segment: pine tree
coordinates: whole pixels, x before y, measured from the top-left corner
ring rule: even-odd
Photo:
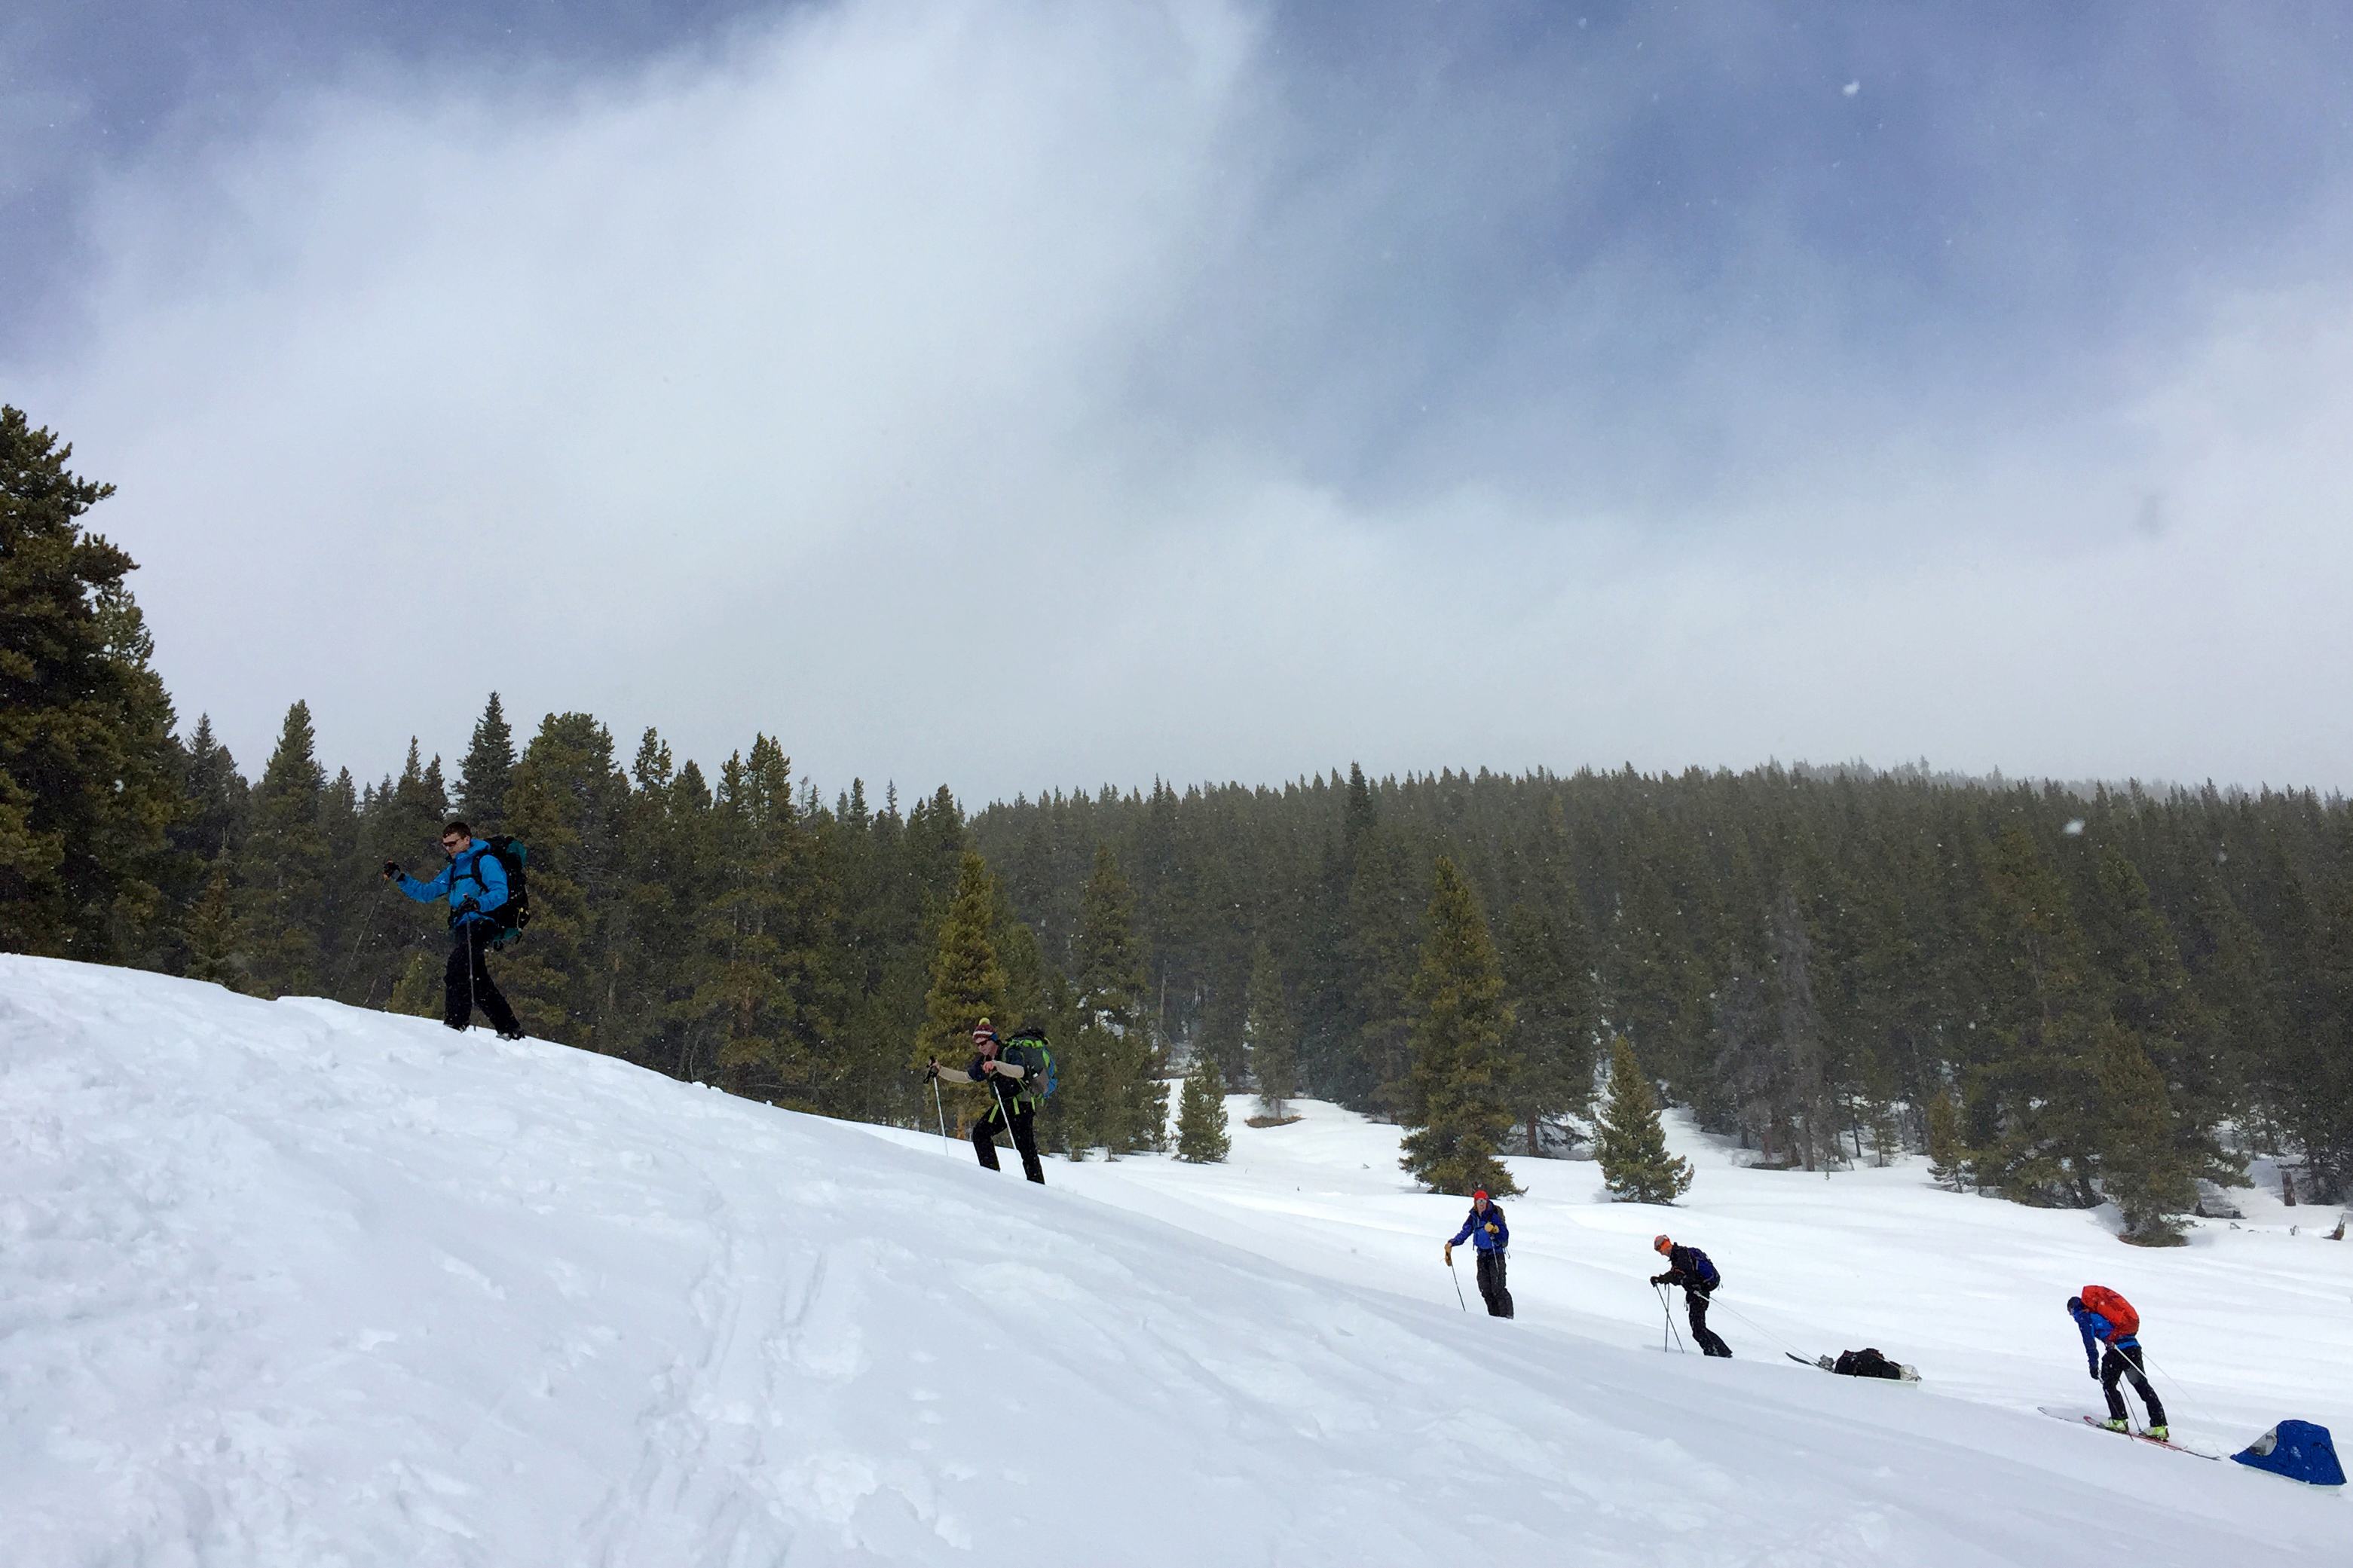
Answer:
[[[1731,948],[1711,1002],[1714,1071],[1739,1127],[1745,1149],[1753,1131],[1766,1168],[1781,1168],[1788,1156],[1785,1059],[1772,1024],[1769,988],[1739,947]]]
[[[976,851],[965,850],[961,856],[955,889],[937,929],[923,1022],[910,1065],[919,1068],[931,1059],[958,1066],[968,1050],[972,1031],[983,1017],[994,1022],[1006,1016],[1008,981],[993,940],[994,889],[987,864]]]
[[[149,663],[153,643],[125,581],[136,563],[102,537],[84,531],[79,519],[113,490],[68,471],[71,450],[12,406],[0,406],[0,948],[100,961],[149,962],[167,915],[163,889],[190,879],[173,863],[168,832],[185,811],[170,701]]]
[[[244,833],[248,790],[227,748],[218,742],[206,713],[183,748],[182,789],[187,805],[170,833],[174,849],[211,866],[238,848]]]
[[[1158,1061],[1143,1001],[1145,983],[1143,953],[1134,931],[1134,896],[1110,846],[1099,844],[1082,899],[1074,976],[1082,1019],[1073,1053],[1077,1096],[1069,1110],[1075,1135],[1089,1135],[1113,1156],[1160,1147],[1165,1133],[1166,1089],[1154,1077]]]
[[[2179,1245],[2182,1239],[2176,1219],[2197,1205],[2196,1157],[2181,1147],[2164,1079],[2129,1030],[2111,1020],[2100,1028],[2098,1070],[2106,1123],[2100,1161],[2100,1184],[2106,1197],[2117,1206],[2126,1226],[2126,1239],[2143,1246]]]
[[[216,983],[233,991],[244,989],[248,960],[241,947],[226,857],[213,862],[202,897],[191,911],[186,926],[187,962],[185,973],[191,978]]]
[[[500,694],[493,690],[473,731],[470,747],[460,765],[457,807],[477,837],[504,830],[508,796],[517,762],[511,728],[504,716]]]
[[[505,829],[527,844],[531,921],[522,939],[506,951],[501,985],[526,1030],[533,1036],[586,1047],[592,1047],[610,994],[603,982],[612,971],[604,942],[604,922],[615,907],[619,880],[619,831],[628,810],[628,782],[615,761],[611,734],[592,714],[547,714],[514,771],[508,795]]]
[[[1622,1036],[1612,1040],[1611,1062],[1595,1149],[1609,1190],[1617,1201],[1667,1205],[1689,1188],[1693,1175],[1688,1162],[1668,1154],[1657,1103],[1650,1083]]]
[[[1283,995],[1281,973],[1268,943],[1261,940],[1253,949],[1249,983],[1245,1030],[1250,1067],[1264,1117],[1278,1121],[1289,1119],[1288,1100],[1298,1092],[1297,1031]]]
[[[390,997],[405,981],[413,960],[425,960],[435,980],[429,1012],[439,1012],[438,978],[448,943],[446,906],[416,904],[377,880],[374,871],[385,860],[394,861],[429,880],[438,869],[429,863],[439,858],[438,839],[448,813],[438,758],[424,763],[416,738],[411,737],[400,775],[375,792],[370,809],[364,810],[355,880],[372,902],[361,912],[362,937],[355,944],[354,977],[345,994],[364,1006]]]
[[[1346,1031],[1354,1048],[1345,1063],[1365,1099],[1390,1116],[1398,1116],[1411,1098],[1413,1004],[1409,993],[1420,936],[1416,919],[1419,900],[1410,856],[1393,833],[1377,828],[1361,833],[1350,878],[1341,979],[1348,1006]]]
[[[2014,825],[1999,834],[1988,868],[1989,896],[1979,957],[1996,1054],[1978,1070],[1999,1120],[1991,1141],[1974,1151],[1977,1181],[2021,1202],[2088,1207],[2097,1201],[2094,1184],[2104,1131],[2094,1045],[2107,1011],[2094,982],[2088,948],[2064,885],[2028,834]]]
[[[691,1012],[717,1047],[717,1060],[736,1092],[811,1110],[829,1026],[827,970],[823,959],[828,900],[793,796],[789,762],[776,741],[761,734],[747,754],[730,756],[715,795],[709,850],[711,893],[702,911],[703,951],[695,969]]]
[[[1222,1162],[1227,1158],[1229,1148],[1224,1080],[1215,1057],[1204,1052],[1185,1081],[1179,1107],[1178,1156],[1184,1161],[1196,1163]]]
[[[1958,1192],[1968,1173],[1970,1156],[1964,1139],[1962,1108],[1951,1087],[1940,1085],[1928,1101],[1926,1112],[1927,1150],[1930,1159],[1930,1173],[1935,1183]]]
[[[1423,923],[1426,932],[1419,968],[1410,987],[1412,1064],[1401,1164],[1434,1192],[1466,1193],[1479,1187],[1503,1196],[1520,1190],[1496,1155],[1514,1121],[1502,1041],[1513,1020],[1504,1002],[1502,969],[1471,887],[1449,857],[1435,861],[1433,895]]]
[[[1587,1114],[1592,1097],[1596,1023],[1591,938],[1569,880],[1567,833],[1557,798],[1549,801],[1531,857],[1535,866],[1525,897],[1505,912],[1503,959],[1513,1026],[1505,1043],[1508,1100],[1531,1156],[1543,1153],[1543,1131],[1568,1116]]]
[[[1879,1052],[1866,1048],[1860,1070],[1859,1108],[1875,1164],[1886,1168],[1905,1151],[1896,1109],[1897,1088]]]
[[[1775,1047],[1780,1064],[1778,1077],[1787,1089],[1804,1169],[1812,1173],[1825,1154],[1836,1160],[1836,1139],[1830,1133],[1823,1068],[1822,1019],[1815,1000],[1811,975],[1813,943],[1792,882],[1784,881],[1772,905],[1768,923],[1778,1027]]]
[[[299,700],[290,707],[277,744],[251,796],[251,824],[240,863],[240,944],[248,958],[254,991],[268,997],[318,992],[319,940],[330,853],[320,822],[325,781],[315,757],[313,731],[308,704]]]

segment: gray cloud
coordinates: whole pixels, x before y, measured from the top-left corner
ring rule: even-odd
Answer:
[[[136,553],[167,677],[256,763],[286,700],[311,699],[327,755],[379,770],[412,731],[449,751],[491,685],[521,713],[581,707],[712,759],[765,728],[830,788],[859,773],[986,795],[1108,779],[1279,778],[1359,756],[1377,768],[1917,757],[1969,769],[2344,783],[2353,742],[2312,721],[2348,695],[2326,639],[2344,594],[2348,294],[2327,247],[2343,207],[2325,182],[2267,195],[2263,256],[2200,273],[2177,231],[2134,217],[2145,264],[2061,220],[2104,172],[2031,155],[2032,110],[1994,121],[1989,152],[1923,80],[1936,29],[1825,47],[1750,7],[1705,11],[1683,32],[1634,12],[1551,30],[1508,8],[1493,30],[1369,44],[1234,5],[961,7],[904,0],[800,12],[616,76],[372,68],[290,94],[234,136],[157,147],[94,190],[79,338],[5,374],[122,493],[101,515]],[[2004,163],[2050,182],[1998,225],[1987,207]],[[1907,102],[1919,122],[1885,142],[1853,121]],[[2146,105],[2149,89],[2111,58],[2106,104]]]

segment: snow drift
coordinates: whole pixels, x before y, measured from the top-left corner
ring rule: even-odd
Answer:
[[[1991,1406],[1753,1360],[1705,1363],[1528,1319],[1506,1323],[1322,1276],[1071,1190],[987,1175],[968,1159],[675,1083],[601,1058],[298,999],[268,1005],[164,977],[12,957],[0,959],[0,1524],[9,1564],[1438,1563],[2049,1563],[2090,1553],[2137,1564],[2343,1561],[2348,1521],[2337,1497]]]

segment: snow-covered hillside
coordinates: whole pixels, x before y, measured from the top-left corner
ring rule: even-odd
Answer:
[[[1295,1127],[1238,1134],[1231,1166],[1049,1164],[1049,1189],[978,1171],[965,1149],[771,1110],[537,1041],[514,1046],[316,1002],[259,1003],[154,975],[0,958],[0,1561],[29,1564],[1640,1563],[2341,1563],[2353,1535],[2344,1497],[2049,1421],[2015,1405],[2094,1398],[2058,1301],[2096,1276],[2141,1301],[2157,1358],[2187,1389],[2178,1425],[2219,1442],[2291,1414],[2353,1426],[2344,1339],[2353,1246],[2244,1232],[2170,1254],[2133,1254],[2086,1221],[1929,1192],[1906,1171],[1809,1179],[1708,1167],[1683,1211],[1592,1205],[1590,1165],[1534,1165],[1514,1214],[1516,1322],[1461,1312],[1434,1255],[1460,1205],[1400,1190],[1388,1131],[1324,1110]],[[1663,1222],[1725,1262],[1733,1363],[1661,1354],[1644,1241]],[[1876,1342],[1929,1373],[1923,1390],[1826,1377],[1772,1353],[1766,1332],[1811,1350]]]

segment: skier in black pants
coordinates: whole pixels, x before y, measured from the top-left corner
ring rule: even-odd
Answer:
[[[991,1102],[986,1113],[974,1122],[971,1135],[980,1164],[992,1171],[1000,1170],[994,1141],[1000,1128],[1008,1131],[1028,1180],[1042,1184],[1044,1180],[1034,1132],[1034,1115],[1039,1101],[1024,1081],[1033,1066],[1019,1045],[1005,1046],[987,1017],[976,1025],[972,1037],[976,1053],[968,1070],[944,1068],[934,1059],[930,1064],[928,1076],[956,1083],[982,1083],[990,1089]]]
[[[1444,1246],[1445,1259],[1451,1268],[1452,1248],[1470,1237],[1476,1247],[1476,1274],[1478,1288],[1491,1315],[1508,1319],[1514,1316],[1514,1306],[1506,1284],[1506,1250],[1510,1235],[1502,1209],[1492,1202],[1484,1189],[1474,1192],[1472,1207],[1460,1231]]]
[[[385,861],[383,874],[411,900],[428,903],[446,897],[451,911],[448,922],[454,943],[445,969],[445,1025],[455,1031],[468,1028],[473,1009],[479,1006],[501,1038],[512,1040],[525,1037],[512,1008],[487,972],[486,952],[503,927],[496,912],[509,901],[509,881],[504,866],[485,844],[475,841],[466,822],[454,819],[445,826],[440,842],[451,863],[430,882],[422,882],[406,874],[395,861]]]
[[[1667,1272],[1651,1277],[1651,1285],[1679,1285],[1685,1290],[1688,1318],[1694,1339],[1706,1356],[1731,1358],[1729,1345],[1708,1328],[1705,1321],[1710,1295],[1721,1283],[1720,1272],[1701,1249],[1673,1244],[1669,1237],[1662,1235],[1654,1237],[1654,1250],[1666,1256],[1671,1267]]]
[[[2085,1286],[2080,1295],[2069,1298],[2066,1310],[2078,1324],[2092,1377],[2101,1384],[2110,1415],[2103,1425],[2112,1431],[2129,1432],[2128,1408],[2117,1384],[2127,1379],[2143,1400],[2148,1414],[2148,1435],[2161,1441],[2169,1440],[2169,1427],[2162,1403],[2144,1373],[2144,1352],[2137,1337],[2139,1320],[2137,1310],[2118,1293],[2105,1287]]]

